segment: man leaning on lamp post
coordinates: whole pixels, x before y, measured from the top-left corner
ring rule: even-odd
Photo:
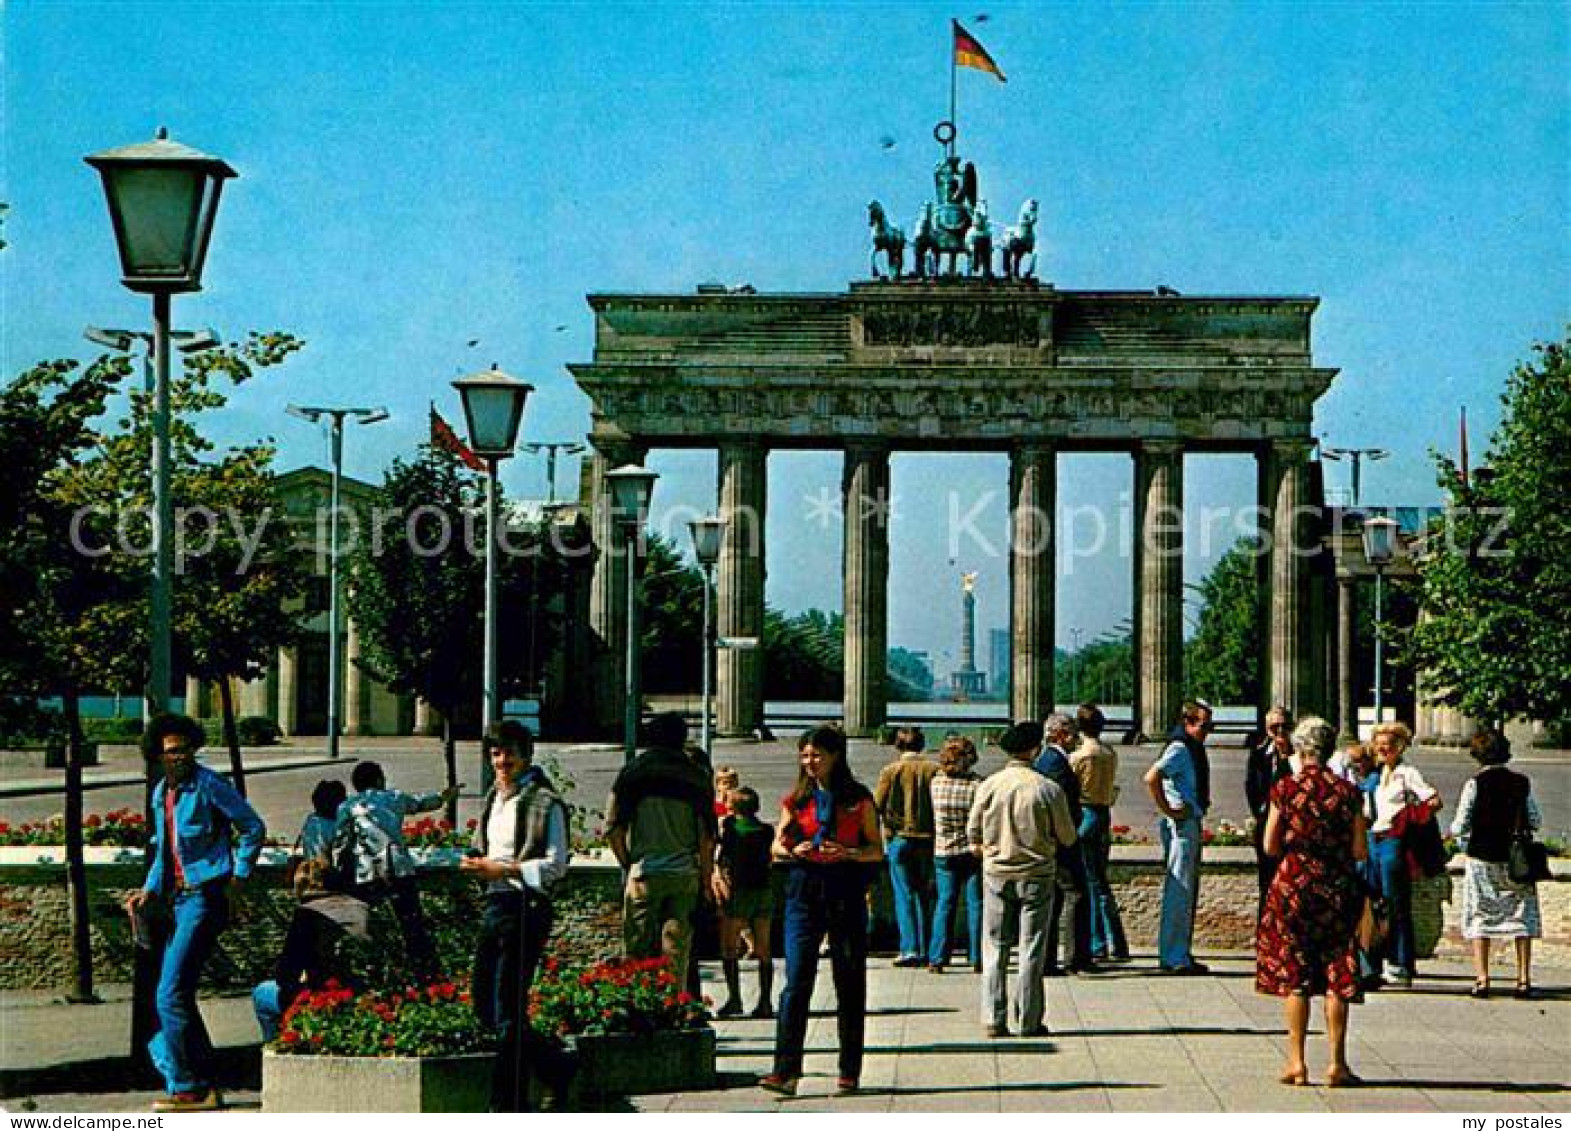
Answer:
[[[253,870],[264,843],[265,825],[245,799],[225,778],[194,761],[205,737],[201,726],[187,716],[166,714],[151,719],[143,736],[144,757],[158,759],[165,777],[153,790],[154,848],[152,865],[142,888],[126,898],[125,907],[136,918],[158,907],[169,921],[162,953],[155,1000],[160,1030],[149,1043],[149,1055],[165,1080],[166,1096],[152,1105],[155,1111],[215,1110],[223,1104],[212,1077],[213,1047],[197,1006],[196,995],[201,972],[230,916],[232,898]],[[231,847],[230,828],[239,834]]]

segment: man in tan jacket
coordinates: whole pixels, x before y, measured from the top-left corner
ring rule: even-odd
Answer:
[[[1009,1035],[1007,973],[1012,944],[1020,949],[1014,1009],[1018,1035],[1026,1037],[1046,1035],[1043,971],[1047,956],[1047,937],[1059,847],[1075,844],[1076,834],[1063,790],[1032,767],[1043,745],[1042,725],[1029,721],[1011,726],[998,741],[1009,762],[980,785],[968,821],[968,840],[982,859],[984,909],[983,922],[981,1013],[986,1035],[992,1039]]]
[[[903,727],[895,733],[896,758],[882,769],[873,793],[881,818],[899,936],[899,954],[894,963],[898,968],[925,965],[930,922],[933,861],[934,825],[930,786],[939,766],[924,757],[925,735],[919,727]]]

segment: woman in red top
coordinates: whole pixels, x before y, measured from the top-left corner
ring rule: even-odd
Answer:
[[[774,859],[788,865],[784,916],[785,982],[778,1009],[774,1071],[760,1080],[760,1086],[779,1095],[794,1095],[802,1073],[804,1046],[820,948],[827,932],[836,994],[839,1047],[839,1092],[853,1092],[858,1088],[864,1049],[867,934],[866,887],[873,867],[884,859],[876,809],[870,792],[853,778],[846,757],[846,737],[840,729],[824,724],[805,733],[799,742],[800,771],[796,787],[784,797],[773,850]]]

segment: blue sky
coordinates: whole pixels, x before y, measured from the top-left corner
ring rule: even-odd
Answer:
[[[176,299],[178,325],[291,330],[310,344],[288,367],[239,392],[215,430],[222,441],[277,437],[284,467],[325,460],[325,440],[280,412],[285,401],[386,403],[394,420],[351,434],[346,468],[367,479],[424,437],[426,402],[459,416],[449,379],[494,361],[538,386],[524,422],[527,439],[581,438],[589,408],[562,366],[590,355],[589,291],[687,291],[700,281],[749,282],[764,291],[839,290],[865,270],[864,204],[876,195],[904,225],[930,187],[933,124],[948,110],[948,17],[960,16],[1010,76],[1006,85],[976,71],[960,74],[960,139],[996,215],[1012,216],[1027,195],[1041,201],[1042,275],[1064,289],[1175,287],[1186,293],[1319,294],[1315,357],[1343,374],[1320,404],[1315,427],[1340,445],[1380,444],[1395,454],[1365,473],[1365,501],[1433,501],[1429,447],[1455,447],[1457,407],[1466,403],[1481,452],[1505,376],[1534,340],[1562,333],[1571,286],[1568,222],[1568,7],[1563,4],[993,4],[966,10],[923,4],[531,5],[495,3],[41,3],[5,6],[4,151],[3,364],[8,377],[39,358],[85,354],[84,324],[144,326],[147,303],[120,288],[103,199],[83,154],[150,137],[155,127],[231,162],[242,175],[225,195],[203,294]],[[980,525],[1003,529],[1004,460],[978,456],[897,456],[890,638],[953,666],[960,571],[978,569],[981,627],[1006,623],[1005,562],[967,549],[951,560],[935,483],[961,491],[964,509],[993,493]],[[838,530],[819,531],[804,499],[838,484],[838,459],[828,454],[777,456],[771,463],[770,601],[787,608],[839,605]],[[1075,626],[1095,636],[1129,614],[1127,566],[1113,553],[1068,566],[1060,586],[1060,642]],[[1060,503],[1115,506],[1130,487],[1127,460],[1076,456],[1060,468]],[[1186,482],[1191,508],[1247,505],[1254,475],[1244,459],[1190,459]],[[713,456],[657,452],[658,502],[713,505]],[[544,463],[520,457],[504,473],[511,494],[543,495]],[[1197,579],[1209,560],[1197,549],[1186,568]]]

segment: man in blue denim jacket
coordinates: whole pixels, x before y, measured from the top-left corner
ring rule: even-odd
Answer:
[[[156,1111],[209,1110],[222,1104],[209,1073],[213,1049],[195,1001],[200,975],[229,916],[231,896],[251,874],[264,843],[265,826],[254,810],[226,779],[194,761],[205,735],[198,724],[183,715],[161,715],[150,721],[142,739],[145,756],[158,759],[166,777],[153,791],[154,859],[142,889],[127,897],[126,908],[134,915],[142,914],[155,899],[167,904],[172,921],[164,942],[155,1002],[161,1030],[149,1042],[150,1058],[165,1078],[167,1096],[153,1105]],[[231,844],[232,830],[239,840]]]

